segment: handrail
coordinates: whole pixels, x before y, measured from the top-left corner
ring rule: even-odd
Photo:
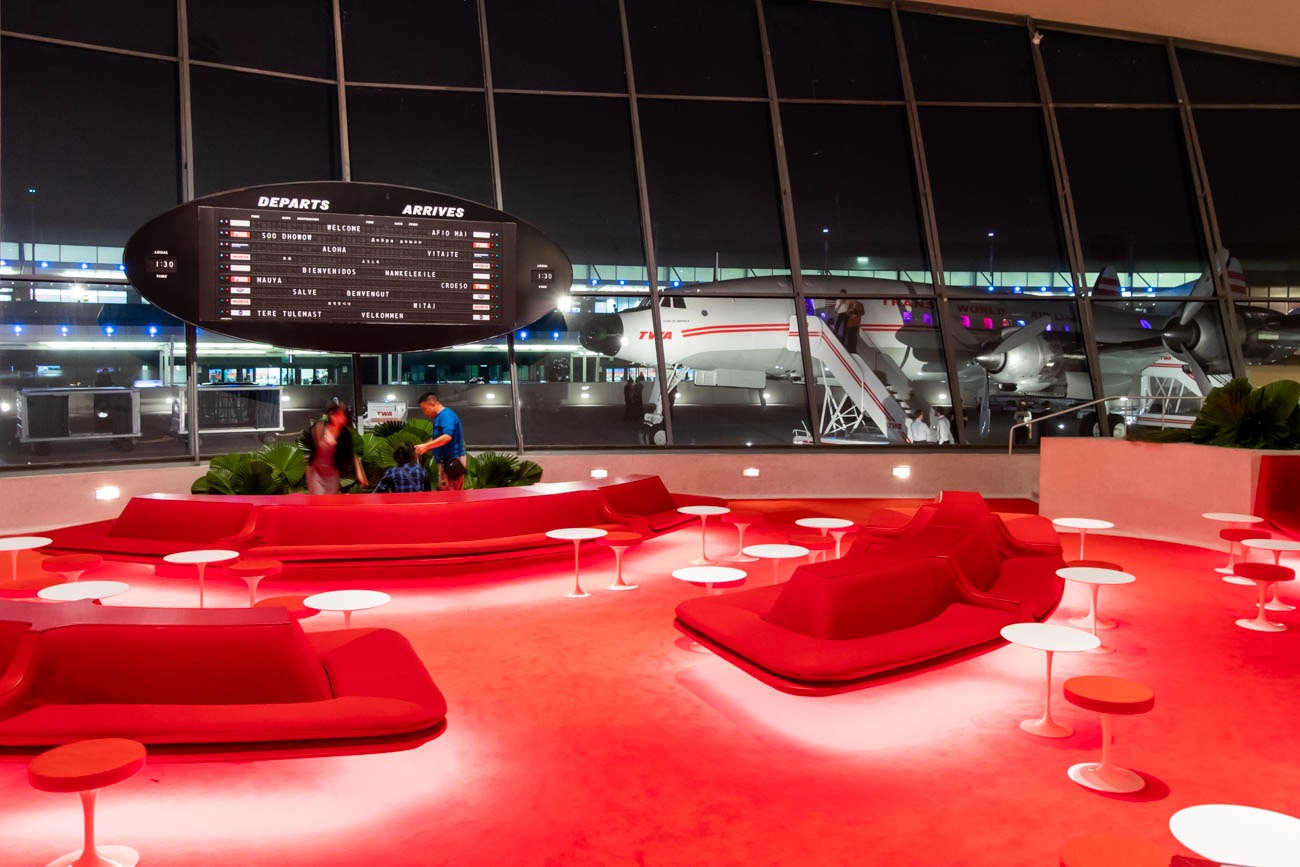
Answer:
[[[1161,400],[1161,416],[1167,415],[1164,410],[1165,404],[1169,401],[1197,400],[1204,401],[1206,397],[1197,395],[1137,395],[1127,394],[1099,398],[1083,403],[1075,404],[1067,408],[1042,416],[1024,421],[1014,423],[1009,430],[1008,439],[1008,455],[1013,455],[1014,435],[1017,428],[1027,428],[1040,422],[1064,415],[1076,413],[1081,409],[1115,400]]]

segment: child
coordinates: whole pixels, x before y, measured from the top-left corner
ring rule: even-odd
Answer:
[[[415,461],[415,452],[413,446],[407,443],[401,443],[394,450],[395,466],[387,469],[384,475],[374,488],[372,493],[386,493],[426,492],[430,490],[430,478],[425,468]]]

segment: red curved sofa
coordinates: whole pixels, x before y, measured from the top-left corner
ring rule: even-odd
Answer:
[[[1275,530],[1280,535],[1294,539],[1300,539],[1300,493],[1300,456],[1264,455],[1260,457],[1258,481],[1255,500],[1254,514],[1265,519],[1265,528]]]
[[[698,598],[679,604],[674,625],[722,657],[785,693],[821,695],[856,689],[885,674],[917,668],[1000,641],[1000,629],[1007,624],[1046,618],[1058,605],[1065,585],[1055,573],[1063,564],[1059,542],[1052,550],[1045,540],[1026,543],[1012,534],[999,516],[968,507],[963,522],[935,527],[929,517],[912,529],[924,531],[858,543],[847,557],[797,568],[789,581],[770,587]],[[1041,524],[1030,531],[1054,542],[1056,534],[1041,535]],[[1051,523],[1031,515],[1031,524]]]
[[[287,574],[297,578],[335,578],[366,565],[382,566],[388,578],[408,574],[428,577],[428,565],[570,553],[571,543],[547,538],[546,531],[562,527],[632,528],[645,535],[654,535],[692,523],[694,517],[676,512],[680,505],[726,503],[718,498],[670,493],[658,476],[632,476],[601,481],[548,484],[512,488],[408,494],[309,496],[303,494],[275,496],[152,495],[132,498],[117,519],[46,531],[53,541],[46,551],[90,551],[112,557],[151,560],[188,548],[229,548],[252,558],[282,560]],[[216,566],[209,574],[219,576],[223,570]],[[159,571],[174,570],[164,564]]]
[[[413,747],[441,733],[448,706],[406,638],[390,629],[366,629],[305,633],[284,609],[175,609],[106,607],[86,601],[53,604],[0,600],[0,748],[44,747],[94,737],[125,737],[148,744],[287,753],[380,751]]]

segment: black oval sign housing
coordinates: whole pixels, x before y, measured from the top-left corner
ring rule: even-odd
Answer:
[[[553,308],[556,291],[569,291],[573,267],[563,250],[536,228],[512,216],[471,201],[417,188],[358,182],[305,182],[251,187],[219,193],[186,203],[153,219],[134,233],[123,252],[128,279],[144,298],[177,318],[213,332],[284,347],[345,352],[408,352],[463,344],[502,335],[533,323]]]

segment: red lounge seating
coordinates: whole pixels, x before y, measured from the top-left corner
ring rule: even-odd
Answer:
[[[50,551],[88,551],[109,556],[153,558],[191,548],[219,548],[240,550],[251,543],[257,511],[256,504],[231,497],[184,495],[152,495],[145,497],[132,497],[118,518],[50,531],[51,538],[58,537],[49,547]]]
[[[1000,640],[1000,627],[1014,622],[1045,618],[1060,601],[1065,582],[1054,573],[1063,564],[1059,543],[1049,556],[1011,536],[998,516],[967,508],[964,524],[933,528],[910,539],[878,544],[868,554],[856,546],[849,557],[797,568],[789,581],[772,587],[688,600],[677,607],[677,628],[773,687],[792,693],[827,694],[860,687],[873,678],[897,670],[914,668]]]
[[[1300,496],[1296,495],[1300,487],[1300,457],[1279,455],[1262,455],[1260,462],[1254,514],[1265,519],[1267,527],[1275,528],[1284,537],[1300,540]]]
[[[607,520],[628,525],[648,535],[665,532],[695,522],[697,517],[677,512],[678,507],[693,505],[709,505],[726,506],[727,500],[714,497],[670,493],[658,476],[623,477],[600,486],[598,491]]]
[[[526,487],[419,494],[310,496],[304,495],[231,497],[155,495],[133,498],[119,519],[50,531],[52,550],[95,551],[122,558],[153,559],[184,548],[217,547],[239,550],[247,559],[279,560],[292,578],[350,577],[360,565],[383,565],[386,576],[400,577],[404,568],[426,577],[429,565],[566,553],[572,545],[545,537],[555,527],[586,526],[654,534],[690,523],[694,518],[676,512],[677,505],[726,502],[715,498],[670,494],[657,476],[631,476],[603,481],[551,484]],[[225,568],[213,567],[209,577],[225,575]]]
[[[80,602],[57,605],[0,600],[0,747],[41,747],[100,737],[130,738],[151,745],[222,745],[222,749],[276,748],[280,750],[344,752],[412,747],[435,736],[445,726],[446,702],[404,636],[387,629],[361,629],[305,634],[284,609],[147,609],[103,607]]]

